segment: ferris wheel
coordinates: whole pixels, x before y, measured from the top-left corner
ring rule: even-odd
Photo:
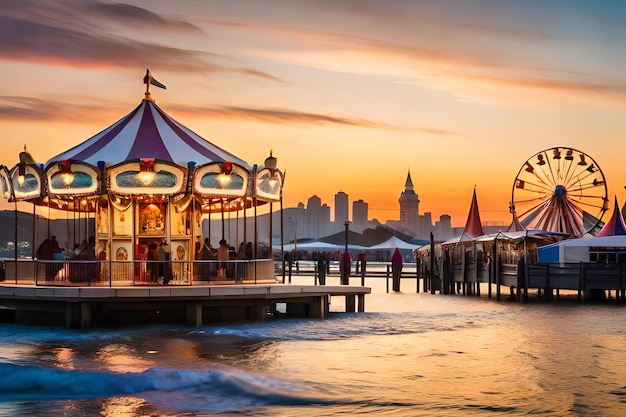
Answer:
[[[587,154],[569,147],[556,147],[541,151],[530,157],[521,167],[513,183],[510,211],[520,222],[525,229],[533,229],[567,233],[579,237],[595,229],[608,209],[607,187],[605,177],[597,163]]]

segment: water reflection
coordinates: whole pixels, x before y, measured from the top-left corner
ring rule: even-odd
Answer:
[[[370,298],[368,313],[340,314],[323,320],[278,320],[250,323],[232,323],[195,328],[183,327],[150,327],[111,332],[94,330],[89,336],[79,330],[42,334],[25,329],[16,343],[13,337],[2,337],[0,353],[6,362],[32,365],[27,372],[42,372],[48,368],[75,370],[80,381],[88,370],[102,372],[105,378],[129,384],[135,392],[107,394],[100,398],[76,398],[51,401],[42,396],[33,401],[13,405],[12,415],[31,415],[48,408],[56,414],[121,416],[172,415],[200,415],[238,412],[250,415],[293,415],[301,416],[370,414],[431,416],[478,415],[619,416],[626,412],[626,375],[621,371],[626,365],[626,332],[621,324],[626,320],[626,309],[613,306],[585,306],[574,303],[522,304],[457,296],[446,297],[421,294],[385,294]],[[118,379],[128,373],[132,378]]]

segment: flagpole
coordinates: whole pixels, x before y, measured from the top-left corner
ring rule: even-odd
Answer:
[[[145,99],[147,100],[151,100],[149,89],[151,78],[152,78],[150,72],[148,68],[147,68],[146,72],[146,76],[144,78],[144,83],[146,84]]]

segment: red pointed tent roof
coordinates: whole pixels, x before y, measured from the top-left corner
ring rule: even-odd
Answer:
[[[53,163],[65,160],[78,160],[97,166],[100,160],[113,165],[126,161],[135,160],[141,158],[153,158],[174,163],[185,168],[191,160],[198,165],[203,165],[210,162],[222,162],[227,161],[236,163],[250,169],[250,165],[236,156],[209,142],[170,117],[150,99],[144,99],[133,111],[106,129],[76,146],[52,158],[46,163],[46,167]]]
[[[468,215],[467,221],[463,233],[469,237],[474,238],[484,235],[477,202],[476,190],[474,189],[472,201]]]
[[[513,212],[513,220],[510,226],[508,227],[507,232],[512,232],[523,231],[525,230],[518,218],[515,212]]]
[[[612,216],[597,235],[596,237],[600,237],[622,235],[626,235],[626,226],[617,201],[617,197],[615,197],[615,204]]]

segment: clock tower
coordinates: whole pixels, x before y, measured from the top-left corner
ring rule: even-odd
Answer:
[[[404,190],[401,194],[399,199],[400,207],[400,223],[408,229],[413,231],[416,235],[419,234],[419,196],[415,193],[409,170],[405,184]]]

